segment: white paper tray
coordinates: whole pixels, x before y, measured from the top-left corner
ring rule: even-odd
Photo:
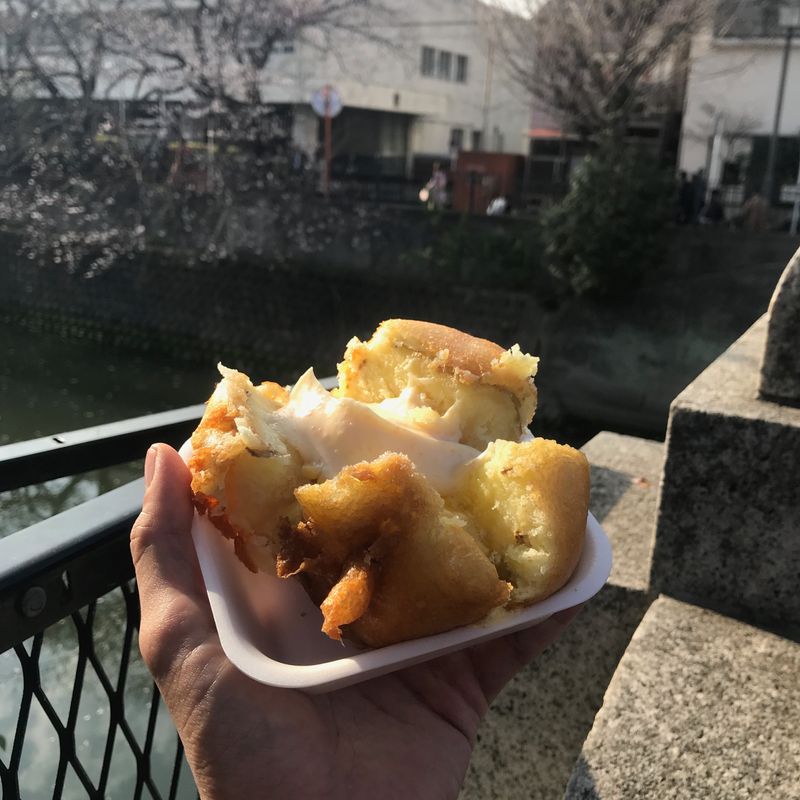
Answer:
[[[340,688],[534,625],[555,613],[585,602],[601,589],[610,574],[612,559],[610,541],[591,513],[587,518],[586,539],[581,561],[567,585],[555,594],[540,603],[502,615],[491,622],[467,626],[443,633],[372,650],[332,641],[321,632],[322,616],[299,582],[262,573],[252,574],[235,557],[232,546],[206,518],[195,514],[192,534],[215,622],[223,649],[233,664],[253,679],[266,684],[316,693]],[[189,457],[190,447],[188,442],[180,451],[185,460]]]

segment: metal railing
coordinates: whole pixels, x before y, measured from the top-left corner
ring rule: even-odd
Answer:
[[[143,481],[137,480],[0,540],[0,781],[2,800],[21,798],[146,798],[175,800],[197,796],[180,742],[137,650],[139,607],[129,549],[129,531],[142,503]],[[0,492],[142,457],[150,443],[159,439],[177,446],[189,436],[202,412],[202,405],[0,447]]]
[[[192,800],[198,796],[180,742],[161,698],[141,659],[138,648],[139,605],[129,547],[130,528],[141,507],[144,480],[138,479],[44,520],[0,540],[0,800],[80,799],[103,800]],[[202,416],[203,404],[0,447],[0,492],[141,459],[152,441],[162,441],[177,447],[188,438]],[[320,381],[327,389],[335,385],[335,377]]]

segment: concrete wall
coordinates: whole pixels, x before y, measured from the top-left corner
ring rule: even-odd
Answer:
[[[785,236],[748,237],[725,231],[677,231],[666,265],[647,273],[643,287],[622,303],[611,305],[575,300],[554,309],[547,293],[533,288],[547,279],[533,263],[528,279],[506,275],[503,264],[483,264],[480,272],[449,268],[414,257],[410,246],[424,247],[437,234],[396,213],[382,224],[373,221],[354,250],[352,235],[340,231],[340,239],[319,238],[317,250],[303,251],[304,263],[288,260],[282,263],[245,253],[227,262],[186,264],[178,255],[162,254],[123,264],[89,280],[54,266],[40,267],[15,253],[18,245],[0,241],[0,316],[32,328],[43,327],[70,336],[88,336],[138,350],[161,350],[171,358],[213,363],[220,358],[262,376],[289,380],[310,363],[329,374],[350,335],[367,336],[380,320],[394,316],[421,318],[455,326],[508,346],[516,342],[543,358],[537,381],[541,389],[540,420],[580,419],[616,430],[664,434],[670,400],[765,311],[778,276],[798,243]],[[489,234],[492,220],[474,220],[478,237]]]

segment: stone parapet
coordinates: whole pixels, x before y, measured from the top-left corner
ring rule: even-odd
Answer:
[[[611,539],[613,551],[613,562],[610,583],[622,587],[647,592],[649,586],[650,568],[654,543],[658,488],[664,454],[664,443],[607,432],[601,432],[582,448],[591,465],[591,509]]]
[[[615,668],[651,600],[647,590],[658,480],[663,454],[663,443],[603,432],[593,439],[583,448],[592,465],[591,508],[608,533],[614,549],[615,566],[609,583],[582,611],[561,639],[514,679],[496,699],[482,725],[460,800],[549,800],[562,794]]]
[[[760,394],[765,398],[800,407],[800,249],[798,249],[783,274],[776,288],[770,304],[767,338],[761,372]]]
[[[608,688],[602,708],[585,743],[565,794],[566,800],[681,800],[688,798],[739,800],[800,797],[800,681],[800,645],[730,619],[668,598],[660,598],[653,603],[636,632]]]
[[[702,605],[796,636],[800,613],[800,593],[797,588],[800,570],[800,409],[780,405],[758,398],[758,383],[767,327],[764,317],[677,397],[672,405],[660,499],[651,578],[651,590]]]

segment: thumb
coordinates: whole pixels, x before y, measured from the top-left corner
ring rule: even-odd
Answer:
[[[193,516],[190,489],[190,473],[177,452],[165,444],[155,444],[147,453],[145,468],[146,489],[142,510],[131,531],[130,544],[139,592],[141,609],[140,648],[145,662],[161,685],[176,661],[210,640],[216,641],[216,634],[190,533]]]

